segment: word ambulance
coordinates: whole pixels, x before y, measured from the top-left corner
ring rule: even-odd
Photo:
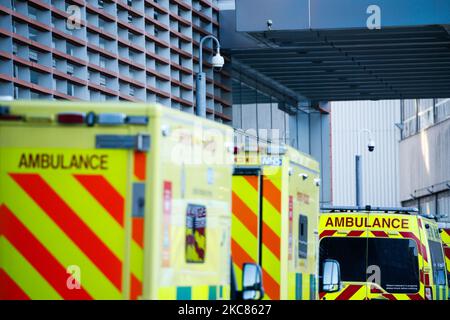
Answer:
[[[409,220],[404,218],[382,217],[364,217],[350,216],[348,217],[328,217],[325,223],[325,227],[343,227],[350,228],[354,227],[359,228],[381,228],[404,229],[409,229]]]
[[[66,156],[65,154],[53,154],[39,153],[35,154],[31,153],[22,153],[20,157],[18,168],[23,169],[23,168],[27,169],[31,168],[35,169],[62,169],[64,170],[75,169],[107,170],[108,155],[102,154],[74,154]]]

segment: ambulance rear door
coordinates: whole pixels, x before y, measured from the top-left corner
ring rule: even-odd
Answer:
[[[88,127],[85,122],[66,124],[52,122],[52,119],[75,120],[81,113],[65,113],[62,118],[43,109],[40,116],[48,120],[44,122],[0,121],[0,289],[0,299],[111,299],[136,298],[140,295],[142,279],[142,250],[144,197],[143,188],[146,155],[150,147],[148,135],[132,133],[128,126],[98,126]],[[136,259],[132,267],[129,262],[131,258]]]

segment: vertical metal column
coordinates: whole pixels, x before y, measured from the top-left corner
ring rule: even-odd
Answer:
[[[356,201],[356,206],[360,207],[361,205],[362,199],[362,175],[361,160],[361,156],[356,154],[355,159],[355,175]]]

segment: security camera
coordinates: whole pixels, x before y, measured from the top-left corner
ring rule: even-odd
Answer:
[[[268,30],[271,30],[272,28],[273,23],[272,20],[268,19],[270,20],[267,20],[267,24]]]
[[[225,62],[223,56],[221,56],[219,50],[212,58],[212,65],[215,71],[221,71],[221,70],[223,67]]]
[[[368,144],[368,148],[369,152],[373,152],[375,148],[375,142],[372,140],[370,140]]]

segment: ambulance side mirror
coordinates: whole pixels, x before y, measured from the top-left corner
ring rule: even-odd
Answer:
[[[341,283],[340,264],[336,260],[330,259],[326,259],[323,264],[323,270],[322,291],[328,293],[340,291]]]
[[[264,293],[262,281],[262,271],[260,266],[256,264],[252,263],[246,263],[243,265],[242,282],[242,300],[259,300],[264,297]]]

